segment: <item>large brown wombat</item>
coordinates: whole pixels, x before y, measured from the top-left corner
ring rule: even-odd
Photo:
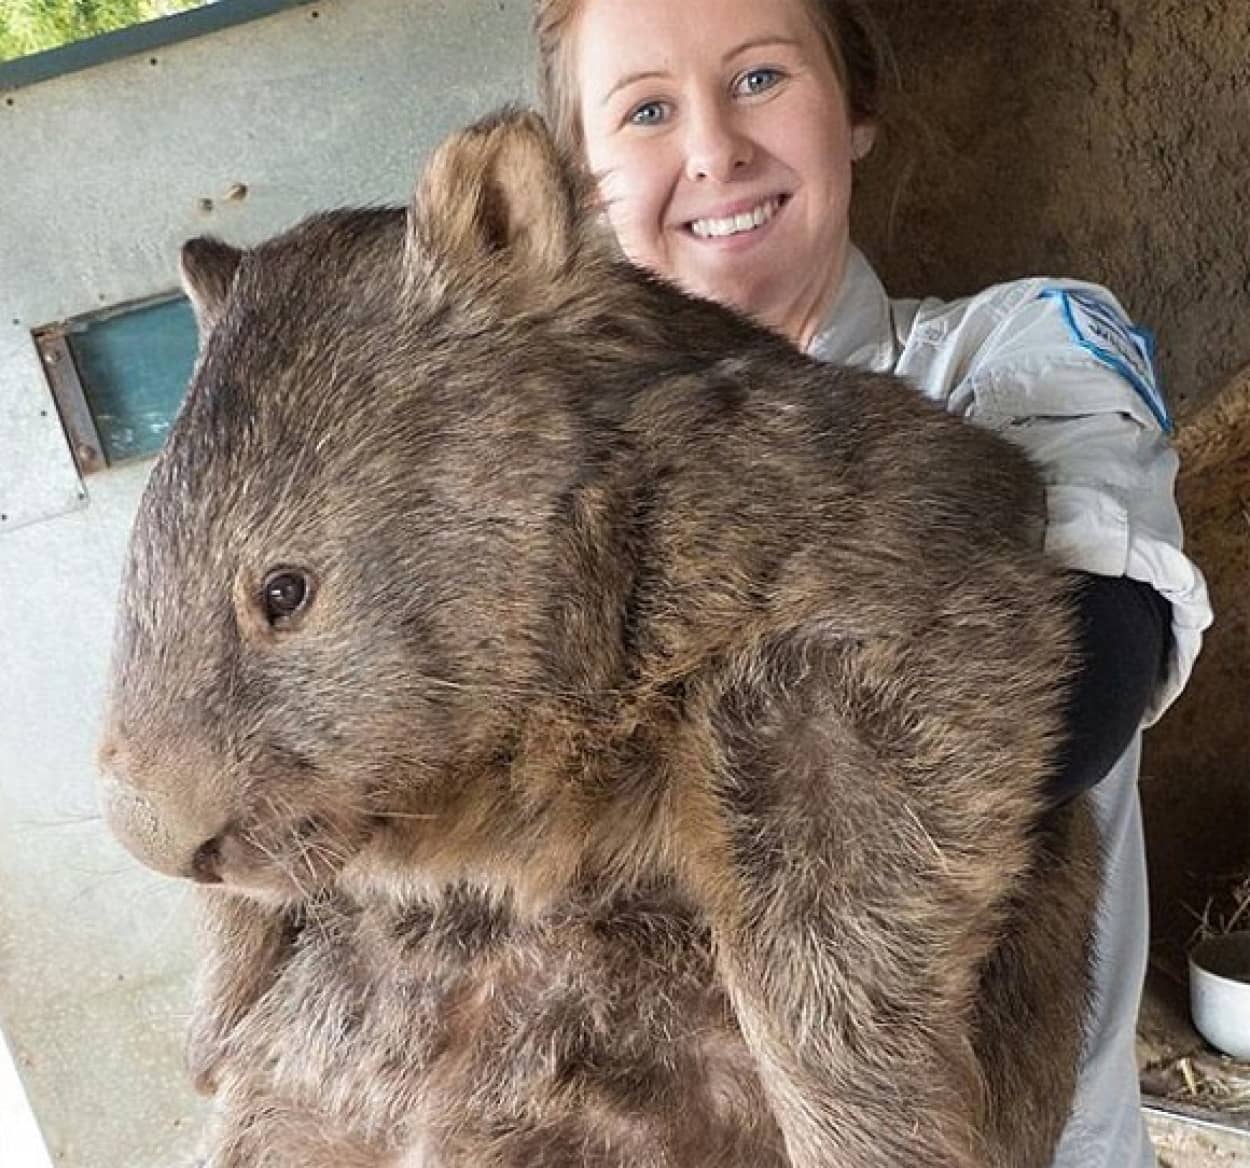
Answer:
[[[325,214],[250,252],[198,240],[183,255],[204,338],[192,388],[140,506],[124,589],[104,763],[110,824],[146,864],[201,883],[208,950],[190,1046],[195,1076],[220,1099],[208,1162],[214,1167],[492,1166],[954,1168],[1045,1165],[1069,1106],[1081,1036],[1096,840],[1082,801],[1045,814],[1040,796],[1058,723],[1069,624],[1060,580],[1036,552],[1040,492],[1024,458],[888,378],[820,366],[725,309],[690,299],[615,260],[581,219],[582,193],[533,118],[505,115],[456,136],[435,155],[408,210]]]

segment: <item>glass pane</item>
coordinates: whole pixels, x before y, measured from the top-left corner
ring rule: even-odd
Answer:
[[[77,372],[109,464],[154,453],[162,446],[190,379],[197,351],[197,327],[187,300],[180,298],[93,320],[75,328],[67,336]]]

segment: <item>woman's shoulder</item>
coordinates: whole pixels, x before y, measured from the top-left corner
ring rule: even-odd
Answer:
[[[1135,325],[1113,292],[1101,285],[1071,278],[1034,276],[994,284],[972,295],[946,301],[935,297],[894,301],[896,320],[905,320],[906,344],[939,344],[957,338],[969,345],[1029,344],[1084,347],[1096,322],[1105,326],[1098,334],[1108,346],[1128,333],[1146,335],[1148,331]]]
[[[986,407],[999,400],[1016,412],[1026,400],[1034,409],[1064,412],[1078,401],[1085,407],[1123,409],[1170,431],[1172,422],[1160,390],[1154,363],[1155,342],[1149,330],[1135,323],[1111,290],[1091,282],[1059,277],[1029,277],[992,285],[973,295],[949,301],[934,298],[892,301],[896,332],[902,345],[897,370],[926,382],[931,393],[975,392]]]

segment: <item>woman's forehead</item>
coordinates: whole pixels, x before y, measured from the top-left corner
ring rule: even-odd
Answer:
[[[623,78],[667,72],[695,60],[700,63],[732,65],[734,57],[755,49],[773,48],[803,53],[822,50],[820,37],[802,0],[639,0],[583,0],[575,28],[579,80],[583,87],[602,92],[619,85]]]

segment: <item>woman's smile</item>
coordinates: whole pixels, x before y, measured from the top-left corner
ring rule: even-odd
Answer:
[[[745,235],[756,235],[777,216],[783,206],[784,196],[773,196],[754,203],[744,203],[694,219],[686,225],[687,230],[700,240],[716,240],[723,241]]]

